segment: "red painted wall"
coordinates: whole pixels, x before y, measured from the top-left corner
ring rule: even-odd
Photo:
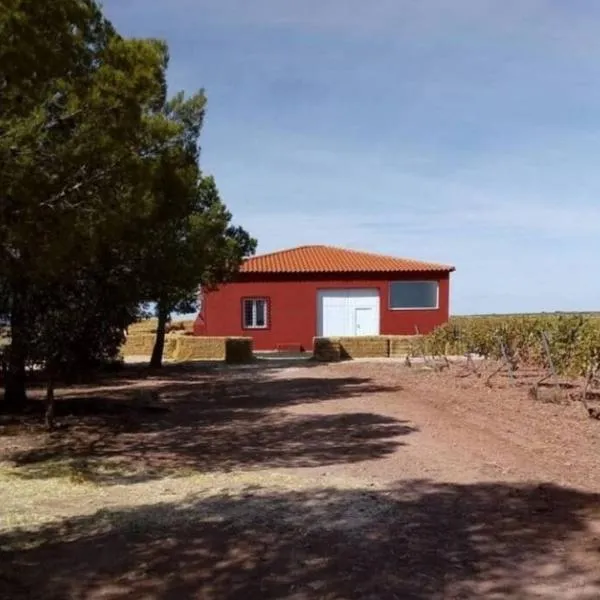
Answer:
[[[378,288],[380,295],[380,334],[415,334],[415,324],[421,333],[427,333],[449,320],[449,273],[421,274],[399,274],[395,276],[387,273],[385,279],[373,275],[366,277],[359,275],[348,278],[347,274],[343,278],[331,275],[326,278],[312,277],[300,281],[288,275],[253,277],[249,274],[241,276],[239,281],[225,285],[218,289],[205,295],[203,311],[196,320],[194,329],[195,335],[222,336],[249,336],[254,338],[255,350],[273,350],[280,344],[300,344],[306,350],[312,350],[312,342],[317,330],[317,290],[324,288]],[[435,310],[390,310],[388,304],[390,281],[406,281],[411,280],[433,280],[439,282],[439,308]],[[268,329],[242,329],[242,299],[247,297],[268,298],[269,312]]]

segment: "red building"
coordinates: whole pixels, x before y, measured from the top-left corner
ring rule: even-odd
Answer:
[[[421,333],[426,333],[449,320],[449,278],[455,267],[325,246],[305,246],[246,259],[235,281],[205,295],[194,328],[195,335],[220,336],[252,336],[256,350],[271,350],[287,347],[311,350],[314,336],[340,336],[414,334],[416,326]]]

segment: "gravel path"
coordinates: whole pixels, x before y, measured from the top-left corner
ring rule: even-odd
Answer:
[[[475,380],[458,380],[455,373],[427,374],[392,364],[363,362],[328,366],[300,366],[258,373],[238,372],[157,379],[145,383],[158,389],[182,422],[158,418],[97,439],[93,447],[102,466],[129,452],[138,468],[130,474],[75,485],[60,474],[45,478],[10,459],[24,440],[14,439],[0,475],[0,597],[29,598],[118,599],[122,598],[235,600],[280,598],[291,600],[342,599],[586,599],[600,598],[600,513],[599,424],[585,418],[580,406],[533,403],[520,388],[487,389]],[[73,428],[80,437],[89,430]]]

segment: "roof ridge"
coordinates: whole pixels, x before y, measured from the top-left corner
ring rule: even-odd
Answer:
[[[246,258],[245,260],[251,260],[257,258],[262,258],[269,257],[274,255],[288,253],[302,248],[306,248],[311,246],[297,246],[299,247],[287,248],[283,248],[279,250],[270,251],[265,253],[252,255]]]
[[[332,248],[334,247],[322,244],[306,244],[303,245],[275,250],[268,252],[258,254],[248,257],[249,259],[254,258],[259,258],[271,256],[277,254],[282,254],[308,248]]]

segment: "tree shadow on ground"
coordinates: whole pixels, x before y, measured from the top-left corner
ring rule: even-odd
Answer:
[[[160,368],[149,367],[149,357],[146,361],[130,363],[119,363],[90,370],[63,380],[62,384],[63,388],[82,387],[111,387],[130,384],[145,380],[150,381],[168,379],[181,379],[201,377],[210,375],[235,374],[243,376],[259,372],[264,373],[280,371],[286,369],[302,369],[307,371],[314,368],[334,365],[321,362],[312,358],[294,359],[287,359],[283,358],[273,359],[257,358],[248,363],[227,363],[223,361],[200,361],[167,362]],[[28,389],[34,393],[45,390],[47,378],[43,370],[28,371],[27,382]]]
[[[596,518],[600,496],[554,486],[487,484],[459,485],[411,481],[383,490],[314,489],[285,493],[256,488],[229,495],[189,499],[178,504],[162,503],[74,518],[32,532],[18,531],[0,536],[0,596],[14,599],[37,597],[50,599],[119,598],[233,600],[263,599],[314,600],[320,599],[441,600],[450,598],[509,599],[600,598],[600,578],[598,574],[598,540],[590,530],[590,519]]]
[[[113,390],[110,395],[66,397],[57,404],[58,419],[64,428],[50,435],[41,434],[30,447],[0,453],[15,465],[15,475],[31,478],[52,477],[77,469],[81,477],[108,484],[135,482],[172,475],[240,469],[287,467],[310,467],[370,460],[385,457],[402,445],[401,438],[416,430],[409,423],[385,416],[363,411],[337,414],[299,414],[285,409],[299,404],[308,405],[334,399],[396,393],[399,388],[381,386],[365,378],[304,377],[273,379],[264,375],[208,376],[204,374],[178,380],[162,380],[156,384],[162,399],[148,406],[130,398],[132,393],[128,388]]]

